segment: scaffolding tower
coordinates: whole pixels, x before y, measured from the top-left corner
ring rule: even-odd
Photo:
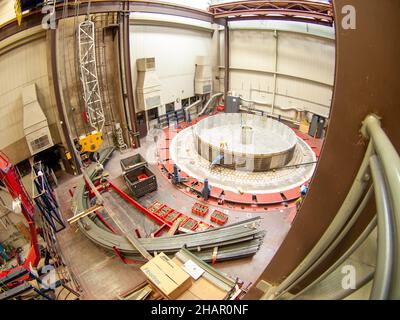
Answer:
[[[102,132],[105,122],[105,117],[97,72],[96,52],[95,33],[95,26],[93,22],[89,20],[85,20],[79,24],[78,31],[79,66],[80,74],[83,90],[83,96],[87,111],[87,118],[89,125],[97,131]]]

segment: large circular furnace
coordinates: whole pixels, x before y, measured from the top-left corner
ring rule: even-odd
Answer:
[[[275,120],[265,117],[249,114],[234,113],[230,114],[225,113],[212,116],[204,119],[197,123],[193,130],[195,147],[199,155],[210,162],[230,169],[254,172],[260,172],[285,166],[292,160],[297,142],[297,138],[294,132],[287,126]]]
[[[264,117],[247,114],[220,114],[200,120],[197,124],[179,131],[171,141],[165,137],[166,141],[169,145],[168,151],[165,155],[166,161],[170,160],[189,176],[201,181],[207,178],[211,186],[237,193],[262,194],[282,192],[296,188],[310,179],[315,169],[316,155],[308,144],[296,135],[294,131],[280,122]],[[164,152],[163,148],[158,152]],[[229,160],[233,161],[229,164]]]

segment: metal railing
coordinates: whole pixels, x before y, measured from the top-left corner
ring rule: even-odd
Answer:
[[[269,290],[261,299],[278,299],[293,289],[323,262],[338,246],[354,225],[363,212],[373,193],[375,197],[377,214],[364,231],[348,250],[327,270],[314,281],[290,299],[297,299],[331,274],[363,244],[373,230],[378,226],[378,245],[375,272],[366,279],[373,279],[373,284],[370,296],[372,300],[395,299],[400,299],[400,159],[399,154],[382,128],[379,117],[373,114],[367,116],[363,123],[361,131],[362,135],[370,141],[361,166],[354,182],[340,209],[330,225],[315,246],[294,271],[279,285]],[[352,291],[337,295],[341,298],[348,296]]]

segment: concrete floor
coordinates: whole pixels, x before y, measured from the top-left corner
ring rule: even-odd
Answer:
[[[141,272],[138,265],[126,265],[112,253],[99,247],[83,236],[75,226],[69,226],[57,235],[67,263],[80,282],[83,292],[83,299],[115,299],[121,294],[133,288],[144,281],[145,277]],[[273,256],[282,242],[290,227],[288,220],[293,214],[289,208],[281,210],[269,211],[261,214],[263,218],[261,226],[267,231],[264,243],[259,251],[254,257],[215,264],[217,268],[234,278],[238,277],[247,283],[254,283]],[[156,174],[158,183],[158,191],[141,198],[140,202],[147,207],[156,200],[195,218],[190,212],[195,199],[179,191],[156,169],[150,165],[152,171]],[[65,175],[59,179],[59,186],[56,190],[65,220],[72,216],[71,208],[71,197],[68,191],[73,188],[81,177],[76,177]],[[119,160],[138,152],[144,155],[148,152],[145,145],[141,150],[128,152],[121,155],[119,152],[115,152],[113,157],[105,168],[112,180],[120,186],[124,186]],[[261,213],[229,210],[225,209],[229,215],[229,224],[258,215]],[[132,230],[134,224],[138,223],[143,234],[149,234],[154,227],[152,221],[129,219],[126,224],[133,224],[127,229]],[[128,214],[129,206],[124,205],[119,213],[122,219]],[[204,222],[210,223],[207,217]]]

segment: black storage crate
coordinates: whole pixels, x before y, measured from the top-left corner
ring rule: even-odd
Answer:
[[[134,169],[147,165],[147,163],[146,161],[141,154],[137,154],[130,157],[123,159],[120,160],[120,164],[123,172],[128,172]]]
[[[126,183],[132,194],[135,198],[139,198],[149,193],[157,190],[157,183],[156,176],[143,164],[141,167],[134,169],[123,174],[123,177]],[[145,176],[147,177],[141,180]]]

